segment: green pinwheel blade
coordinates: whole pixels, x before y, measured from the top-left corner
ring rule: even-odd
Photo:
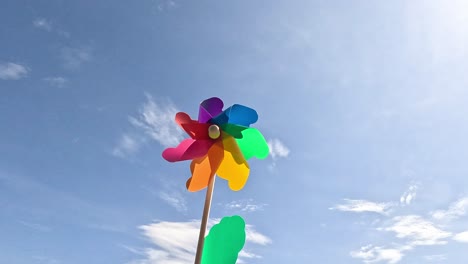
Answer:
[[[259,159],[263,159],[267,157],[269,153],[269,148],[267,143],[260,131],[254,128],[248,128],[241,131],[242,135],[242,138],[236,138],[239,147],[246,160],[252,158],[250,157],[255,157]]]
[[[201,264],[235,264],[237,260],[239,252],[241,251],[245,243],[246,238],[245,227],[245,222],[240,216],[234,215],[235,216],[222,218],[221,222],[213,226],[210,231],[208,236],[205,239]]]
[[[220,126],[222,130],[223,131],[229,134],[233,137],[238,139],[243,137],[242,132],[243,131],[249,128],[249,127],[226,123]]]

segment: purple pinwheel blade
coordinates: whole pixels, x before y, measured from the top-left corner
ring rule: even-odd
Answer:
[[[184,140],[175,148],[168,148],[164,150],[162,154],[163,158],[170,162],[173,162],[185,160],[189,160],[197,158],[202,157],[207,154],[209,150],[213,143],[213,140],[195,140],[190,138]]]
[[[258,120],[258,116],[257,112],[253,109],[239,104],[235,104],[225,110],[220,114],[212,119],[211,121],[216,124],[221,125],[228,123],[247,127],[254,123]]]
[[[207,99],[200,103],[199,114],[198,121],[201,123],[205,123],[207,122],[214,117],[220,114],[224,105],[222,100],[221,99],[216,97],[212,97],[212,98]]]

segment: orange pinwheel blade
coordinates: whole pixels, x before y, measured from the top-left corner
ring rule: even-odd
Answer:
[[[250,168],[242,153],[233,137],[224,135],[223,139],[224,153],[224,158],[217,171],[218,176],[228,181],[229,187],[234,191],[238,191],[242,189],[247,181],[249,174]]]
[[[192,177],[187,180],[186,186],[189,191],[194,192],[201,190],[207,187],[209,183],[210,178],[213,177],[223,160],[223,155],[224,155],[222,142],[220,141],[215,142],[204,157],[198,158],[193,160],[190,167],[191,167]]]

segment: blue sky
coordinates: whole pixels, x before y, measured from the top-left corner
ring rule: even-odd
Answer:
[[[260,118],[255,127],[261,130],[272,148],[267,160],[252,160],[249,182],[241,192],[231,192],[222,178],[216,182],[210,225],[226,215],[241,214],[247,222],[247,243],[239,259],[243,263],[465,263],[468,246],[468,105],[468,30],[468,4],[461,0],[444,3],[436,1],[216,1],[143,0],[137,1],[49,1],[7,0],[0,3],[0,249],[0,263],[37,264],[81,263],[180,264],[191,263],[205,192],[187,193],[184,183],[189,176],[189,162],[170,164],[161,158],[164,147],[175,145],[186,136],[173,123],[174,113],[184,111],[196,117],[199,102],[214,95],[222,98],[227,106],[238,103],[256,108]]]

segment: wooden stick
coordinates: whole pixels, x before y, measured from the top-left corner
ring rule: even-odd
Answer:
[[[195,260],[195,264],[200,264],[201,262],[202,255],[205,237],[205,232],[207,227],[207,223],[209,216],[210,209],[211,205],[212,197],[216,175],[213,175],[210,179],[206,194],[206,195],[203,214],[201,224],[198,242],[196,256]]]

